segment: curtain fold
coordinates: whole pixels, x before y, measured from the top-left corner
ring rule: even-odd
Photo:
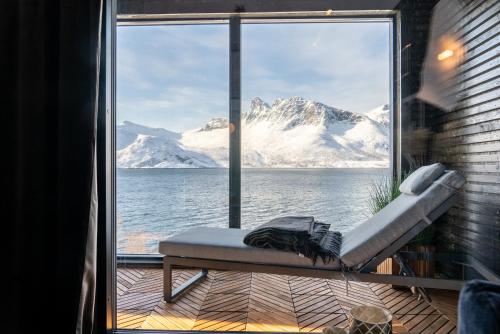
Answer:
[[[92,137],[93,148],[91,165],[92,173],[90,201],[90,207],[88,217],[88,226],[85,250],[85,258],[82,278],[81,289],[76,325],[76,333],[79,334],[97,332],[94,328],[94,317],[96,297],[96,292],[97,250],[98,207],[97,167],[96,159],[97,155],[97,122],[99,109],[100,76],[101,72],[101,48],[104,42],[101,40],[102,32],[102,27],[104,18],[103,13],[103,0],[98,1],[99,11],[94,25],[97,25],[97,33],[95,36],[95,48],[93,56],[96,60],[94,86],[93,117],[93,139]]]
[[[3,203],[4,238],[8,255],[3,270],[8,281],[2,304],[8,306],[5,332],[20,333],[37,331],[42,328],[61,333],[92,333],[95,301],[97,211],[96,148],[96,114],[98,109],[101,39],[103,0],[9,0],[1,5],[4,13],[0,25],[0,61],[2,68],[0,79],[5,87],[0,96],[0,104],[2,109],[4,169],[2,173],[2,189],[7,198]]]

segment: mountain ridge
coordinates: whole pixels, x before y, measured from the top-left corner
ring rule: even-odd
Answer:
[[[388,167],[389,133],[389,106],[380,106],[365,114],[360,114],[332,107],[322,103],[297,97],[275,100],[271,105],[257,97],[251,101],[249,111],[242,114],[242,166],[267,168],[278,167],[326,168],[339,167]],[[179,133],[159,128],[152,128],[130,122],[125,122],[117,127],[117,167],[122,168],[155,168],[182,167],[189,168],[228,167],[228,119],[221,117],[217,117],[209,120],[204,127]]]

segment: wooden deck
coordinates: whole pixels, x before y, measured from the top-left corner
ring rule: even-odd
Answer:
[[[390,310],[394,317],[393,325],[395,333],[454,333],[456,329],[456,308],[448,305],[453,298],[448,295],[443,299],[436,298],[432,305],[416,298],[407,290],[392,289],[390,285],[351,282],[348,294],[344,281],[272,275],[266,274],[210,271],[206,280],[184,294],[171,304],[165,303],[162,299],[162,269],[132,269],[120,268],[118,272],[118,288],[117,323],[119,328],[180,330],[221,331],[312,332],[320,332],[325,326],[347,326],[349,308],[358,305],[375,305],[384,307]],[[192,270],[174,271],[173,277],[175,288],[197,272]]]

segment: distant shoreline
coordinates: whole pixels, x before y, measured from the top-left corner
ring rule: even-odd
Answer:
[[[240,169],[263,170],[302,170],[306,169],[315,170],[340,169],[350,169],[348,170],[357,169],[390,169],[390,165],[385,167],[243,167]],[[220,169],[229,170],[229,167],[118,167],[115,169],[126,170],[161,170],[165,169],[170,170],[207,170]]]

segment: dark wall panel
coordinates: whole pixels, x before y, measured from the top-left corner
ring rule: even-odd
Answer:
[[[418,105],[418,111],[407,109],[406,122],[402,125],[408,139],[402,146],[402,153],[407,159],[406,168],[418,166],[424,163],[442,162],[450,169],[456,169],[464,175],[467,181],[461,192],[457,204],[437,223],[436,243],[441,250],[462,252],[473,256],[500,275],[500,82],[500,2],[493,0],[466,1],[465,10],[458,11],[454,18],[441,27],[442,31],[458,31],[461,41],[466,49],[465,57],[457,72],[458,79],[456,84],[447,88],[446,94],[456,94],[459,103],[452,111],[444,111],[421,102],[409,93],[405,100]],[[414,148],[420,145],[427,153],[422,159],[422,153]],[[425,139],[417,137],[425,131]],[[404,12],[402,12],[402,24],[404,24]],[[415,85],[416,79],[408,88]],[[422,63],[411,65],[419,67]],[[446,270],[451,271],[450,266]]]

